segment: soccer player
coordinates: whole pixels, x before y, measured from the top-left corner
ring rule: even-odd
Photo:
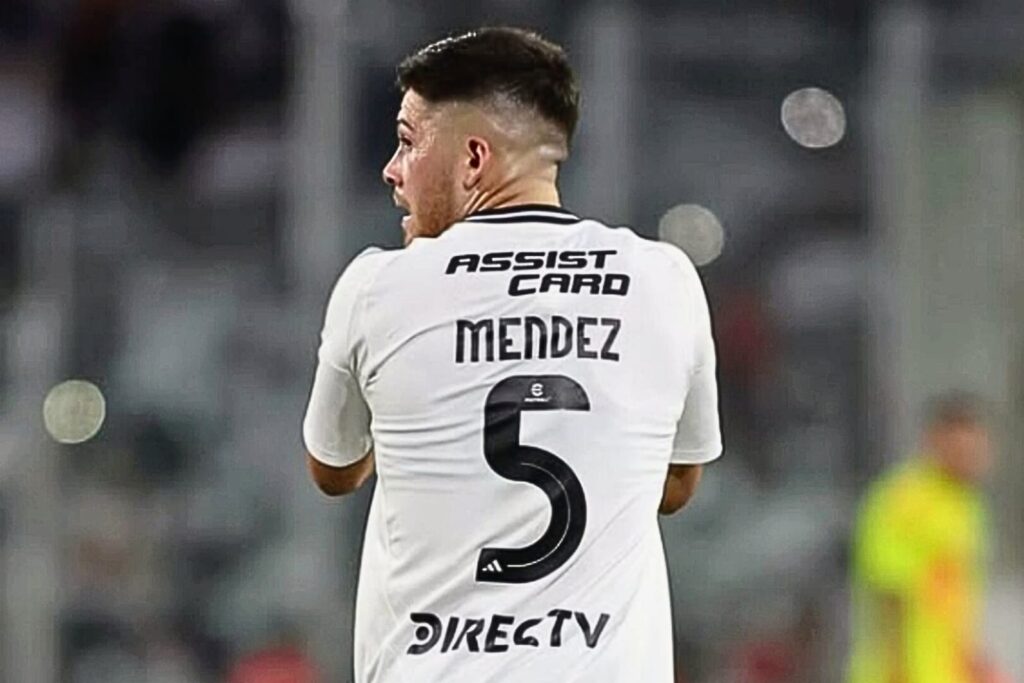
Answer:
[[[558,681],[670,683],[672,676],[672,637],[666,564],[656,515],[681,508],[697,486],[702,465],[720,454],[714,350],[706,298],[694,267],[681,250],[578,216],[560,205],[556,173],[566,158],[578,115],[578,86],[562,49],[530,32],[490,27],[434,43],[405,58],[397,71],[403,98],[397,118],[397,149],[382,175],[404,211],[405,249],[364,251],[344,271],[328,303],[315,379],[303,430],[313,479],[330,496],[354,491],[376,470],[377,478],[367,524],[356,604],[355,667],[359,682]]]
[[[979,484],[991,461],[989,435],[976,399],[966,394],[954,393],[933,399],[928,412],[921,454],[886,474],[868,488],[857,519],[854,550],[854,640],[849,683],[988,683],[1001,680],[980,656],[978,622],[981,599],[981,579],[985,540],[985,511]]]

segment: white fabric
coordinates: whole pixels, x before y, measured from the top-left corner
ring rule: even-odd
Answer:
[[[355,618],[355,680],[359,682],[642,681],[668,683],[673,680],[672,635],[666,565],[656,515],[669,463],[705,463],[720,454],[715,361],[707,303],[693,264],[677,249],[555,209],[502,211],[458,223],[436,239],[417,239],[404,250],[364,252],[345,269],[329,303],[304,437],[311,454],[329,465],[344,466],[375,449],[377,480],[366,530]],[[511,296],[512,289],[537,289],[544,274],[601,276],[581,286],[580,293],[545,292]],[[551,527],[561,550],[521,562],[508,553],[484,557],[482,550],[528,548]],[[472,336],[458,322],[493,321],[491,347],[481,331],[476,363],[472,359]],[[573,326],[573,352],[553,359],[551,351],[568,338],[563,333],[555,340],[555,317]],[[523,475],[550,478],[550,490],[500,470],[513,460]],[[494,388],[524,379],[516,403]],[[570,383],[582,389],[587,402],[555,396]],[[577,480],[585,506],[551,456],[560,460]],[[542,572],[523,582],[508,582],[515,572]],[[517,430],[508,406],[519,405]],[[539,358],[544,324],[547,355]],[[559,408],[561,401],[576,400],[576,408]],[[620,293],[593,294],[593,286]]]

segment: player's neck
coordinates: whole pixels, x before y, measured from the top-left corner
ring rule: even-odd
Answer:
[[[537,179],[535,180],[525,180],[490,191],[482,191],[471,197],[466,206],[464,215],[469,215],[487,209],[493,209],[530,204],[540,204],[556,206],[561,206],[561,201],[556,184],[549,179]]]
[[[927,461],[931,468],[935,472],[942,478],[957,485],[969,488],[973,486],[976,482],[964,474],[935,454],[931,454],[928,458]]]

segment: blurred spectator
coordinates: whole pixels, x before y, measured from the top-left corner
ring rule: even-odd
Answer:
[[[824,648],[821,604],[811,599],[803,599],[789,622],[780,627],[773,627],[748,639],[743,639],[728,653],[726,673],[713,681],[724,683],[819,683],[823,668],[818,660]]]
[[[16,212],[8,205],[0,203],[0,310],[3,309],[16,286],[18,278],[18,258],[19,254],[18,233],[14,228],[16,220]]]
[[[323,680],[317,668],[305,652],[297,637],[286,634],[279,638],[277,642],[265,646],[241,657],[233,667],[227,679],[227,683],[319,683]]]
[[[123,111],[130,137],[134,139],[150,164],[158,171],[168,173],[174,172],[195,141],[212,119],[216,68],[214,32],[208,18],[189,8],[165,9],[166,15],[139,36],[145,39],[144,47],[140,44],[138,58],[133,63],[137,69],[124,94],[129,100]]]
[[[954,393],[935,399],[928,412],[921,453],[878,480],[868,489],[858,516],[854,552],[854,641],[849,676],[850,683],[993,683],[1000,680],[985,663],[978,646],[982,570],[986,536],[986,511],[979,485],[992,463],[989,434],[977,399],[966,394]]]
[[[69,145],[65,151],[65,172],[80,173],[89,156],[89,148],[81,148],[104,137],[129,141],[151,169],[165,176],[174,175],[198,139],[216,124],[267,103],[277,107],[284,92],[287,75],[287,35],[290,23],[282,0],[213,5],[182,2],[152,4],[126,0],[79,0],[70,13],[60,42],[58,99],[68,123]]]
[[[764,404],[765,383],[777,365],[779,351],[771,321],[766,311],[762,296],[750,286],[738,286],[727,290],[720,298],[715,310],[714,322],[716,333],[724,421],[735,420],[735,429],[731,430],[732,438],[741,440],[745,438],[762,439],[766,433],[765,416],[760,408]],[[764,464],[756,461],[752,463],[763,474]],[[740,451],[756,452],[756,449],[748,448]]]
[[[38,37],[44,22],[42,10],[31,0],[5,0],[0,6],[0,50],[8,48],[11,43],[15,44],[29,42]]]
[[[70,10],[59,42],[57,92],[57,100],[68,123],[72,145],[67,163],[76,166],[79,160],[75,158],[75,143],[90,140],[112,122],[119,76],[124,63],[125,47],[123,34],[124,16],[129,3],[121,0],[79,0]]]

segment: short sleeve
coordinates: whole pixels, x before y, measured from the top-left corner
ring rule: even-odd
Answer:
[[[303,437],[308,453],[328,466],[341,467],[357,462],[372,448],[371,414],[358,380],[358,367],[365,331],[361,326],[366,290],[380,266],[379,250],[366,250],[351,262],[334,287],[327,307],[318,354],[318,362],[303,425]]]
[[[683,411],[676,428],[671,458],[672,464],[703,464],[718,458],[722,451],[716,371],[716,359],[710,314],[705,292],[695,268],[687,256],[675,247],[668,247],[673,252],[672,258],[682,274],[682,290],[684,294],[685,324],[691,332],[690,337],[693,341],[693,360],[688,391],[684,403]]]

